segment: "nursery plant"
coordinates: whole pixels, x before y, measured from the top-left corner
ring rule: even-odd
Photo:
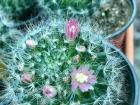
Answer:
[[[67,105],[117,105],[130,105],[132,96],[132,88],[130,79],[128,74],[127,67],[127,63],[123,59],[117,52],[118,51],[113,50],[105,40],[102,40],[102,36],[94,35],[90,27],[89,23],[82,23],[74,18],[67,19],[66,22],[62,17],[57,20],[51,18],[46,21],[41,23],[37,26],[32,26],[29,30],[27,34],[23,35],[19,35],[19,38],[14,38],[14,42],[10,48],[10,52],[5,56],[3,61],[6,66],[6,79],[2,80],[3,88],[1,88],[0,104],[3,105]],[[10,44],[11,42],[7,43]]]

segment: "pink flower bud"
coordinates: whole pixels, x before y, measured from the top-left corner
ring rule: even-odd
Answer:
[[[32,82],[32,78],[30,74],[25,73],[23,74],[22,74],[21,78],[22,82],[27,83],[31,83]]]
[[[77,37],[78,33],[78,24],[76,20],[72,19],[71,19],[68,21],[67,19],[66,24],[66,38],[69,40],[73,40]]]
[[[52,86],[47,85],[43,87],[42,91],[44,96],[49,97],[47,98],[51,98],[55,97],[57,93],[56,89]]]
[[[27,46],[32,48],[36,46],[37,44],[34,40],[30,39],[28,40],[26,40],[26,44]]]

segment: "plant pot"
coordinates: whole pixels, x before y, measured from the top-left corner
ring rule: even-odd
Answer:
[[[45,15],[44,12],[40,12],[37,16],[31,18],[25,21],[20,21],[18,22],[10,20],[10,22],[13,24],[3,24],[10,28],[15,28],[25,31],[25,28],[26,30],[29,26],[36,25],[41,21],[41,20],[46,19],[47,15],[46,17],[46,13]],[[8,23],[8,22],[7,21],[7,23]]]
[[[117,31],[108,36],[108,39],[111,40],[112,43],[117,47],[123,49],[121,48],[125,48],[122,46],[126,43],[123,42],[125,42],[125,38],[127,34],[126,33],[127,30],[133,22],[135,18],[136,12],[136,5],[135,0],[129,0],[130,5],[132,10],[132,13],[130,18],[128,22],[121,28]]]
[[[42,21],[47,19],[47,17],[43,10],[41,11],[40,12],[40,13],[36,16],[28,20],[18,24],[14,24],[16,25],[14,27],[24,32],[28,31],[28,28],[34,26],[32,25],[37,25]]]
[[[133,60],[131,56],[133,55],[131,52],[130,56],[131,55],[129,58],[129,61],[128,58],[121,52],[123,51],[121,51],[114,46],[111,45],[112,49],[116,51],[117,51],[117,53],[121,56],[122,56],[123,59],[126,64],[128,69],[127,68],[128,75],[130,79],[132,88],[132,97],[131,104],[129,105],[138,105],[139,97],[139,85],[136,73],[135,71],[136,71],[130,62],[130,60],[133,64]]]
[[[18,1],[10,0],[5,0],[3,1],[4,0],[0,1],[0,17],[1,21],[5,26],[10,28],[21,27],[31,24],[34,24],[36,21],[36,23],[40,20],[42,19],[39,19],[45,15],[43,14],[42,13],[42,9],[39,5],[37,0],[31,1],[33,0],[24,1],[26,0],[16,0]]]

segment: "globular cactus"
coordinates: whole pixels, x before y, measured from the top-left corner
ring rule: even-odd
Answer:
[[[5,88],[6,93],[1,96],[3,100],[0,104],[4,105],[7,101],[11,100],[12,105],[100,105],[98,104],[107,105],[124,104],[128,104],[130,100],[129,99],[130,92],[131,90],[128,82],[125,77],[128,75],[126,71],[126,66],[123,60],[117,52],[111,49],[109,45],[104,41],[103,41],[101,36],[95,35],[94,36],[92,32],[89,27],[89,23],[82,23],[76,19],[72,18],[66,21],[62,17],[57,20],[51,18],[47,21],[43,22],[37,26],[29,28],[28,34],[23,35],[15,41],[11,48],[11,55],[6,58],[5,62],[7,69],[7,79],[8,83]],[[83,26],[83,24],[87,24],[87,26]]]
[[[2,21],[6,26],[11,27],[12,27],[19,24],[24,22],[29,19],[30,19],[38,14],[39,10],[38,4],[36,0],[31,1],[33,0],[1,0],[0,3],[0,17]]]

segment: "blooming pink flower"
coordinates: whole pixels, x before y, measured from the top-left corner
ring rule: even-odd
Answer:
[[[71,82],[72,88],[72,90],[75,90],[79,87],[82,92],[85,92],[91,89],[92,89],[92,87],[96,82],[96,76],[92,74],[92,72],[87,68],[83,66],[82,66],[77,70],[74,68],[71,75],[72,79],[72,84]]]
[[[72,19],[71,19],[68,21],[67,19],[66,24],[66,38],[69,40],[73,40],[77,37],[78,33],[78,24],[76,20]]]
[[[27,46],[32,48],[36,46],[37,44],[34,40],[30,39],[28,39],[27,41],[26,39],[26,44]]]
[[[42,92],[43,90],[43,95],[49,98],[51,98],[55,97],[57,93],[56,89],[52,86],[47,85],[43,87]]]
[[[30,74],[25,73],[23,74],[22,74],[21,78],[22,82],[27,83],[28,83],[32,82],[32,78]]]

